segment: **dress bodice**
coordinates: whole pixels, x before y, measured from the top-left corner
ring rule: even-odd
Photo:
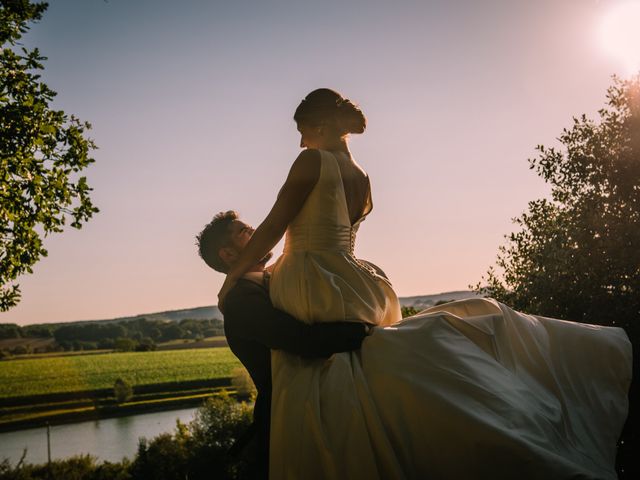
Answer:
[[[321,158],[319,178],[298,214],[290,223],[287,230],[283,255],[275,262],[272,273],[270,293],[274,306],[289,313],[301,321],[310,322],[353,320],[379,325],[388,325],[400,320],[400,308],[397,297],[388,281],[367,264],[355,258],[354,251],[356,233],[361,222],[371,210],[371,202],[369,193],[361,216],[352,226],[350,218],[339,161],[332,153],[320,150]]]
[[[342,176],[337,158],[330,152],[320,150],[321,158],[320,174],[317,183],[305,202],[304,206],[288,228],[285,243],[284,252],[289,253],[299,251],[318,251],[327,250],[337,252],[342,252],[352,255],[354,250],[356,234],[359,225],[372,208],[368,199],[364,215],[352,226],[350,220]]]

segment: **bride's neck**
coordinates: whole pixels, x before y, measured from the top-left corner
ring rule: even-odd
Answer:
[[[321,149],[331,151],[338,151],[343,152],[350,155],[350,151],[349,151],[347,139],[344,137],[340,137],[335,139],[329,139],[322,144]]]

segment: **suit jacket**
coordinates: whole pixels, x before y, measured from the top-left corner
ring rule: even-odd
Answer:
[[[271,401],[271,349],[280,349],[305,357],[328,357],[335,353],[359,349],[366,334],[366,326],[360,323],[348,322],[336,322],[312,324],[306,324],[273,307],[266,288],[250,280],[240,279],[225,299],[224,329],[229,346],[234,354],[240,359],[252,378],[258,392],[254,408],[253,424],[244,436],[240,438],[229,452],[236,455],[250,442],[255,442],[258,470],[266,477],[268,466],[269,432]]]

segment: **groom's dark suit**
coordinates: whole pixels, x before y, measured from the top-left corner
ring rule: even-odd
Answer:
[[[228,343],[231,349],[247,369],[255,384],[258,392],[254,409],[254,421],[248,432],[236,442],[232,450],[239,451],[252,441],[257,442],[258,468],[266,478],[268,467],[268,458],[271,394],[271,349],[279,349],[305,357],[328,357],[334,353],[359,349],[366,334],[366,328],[362,323],[342,322],[321,323],[310,325],[297,320],[293,317],[273,307],[266,288],[250,280],[240,279],[236,285],[227,295],[225,302],[224,327]]]

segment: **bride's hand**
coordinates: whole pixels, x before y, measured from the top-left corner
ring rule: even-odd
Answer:
[[[218,294],[218,307],[221,312],[224,313],[224,301],[226,296],[229,292],[237,283],[237,278],[227,275],[223,284]]]

